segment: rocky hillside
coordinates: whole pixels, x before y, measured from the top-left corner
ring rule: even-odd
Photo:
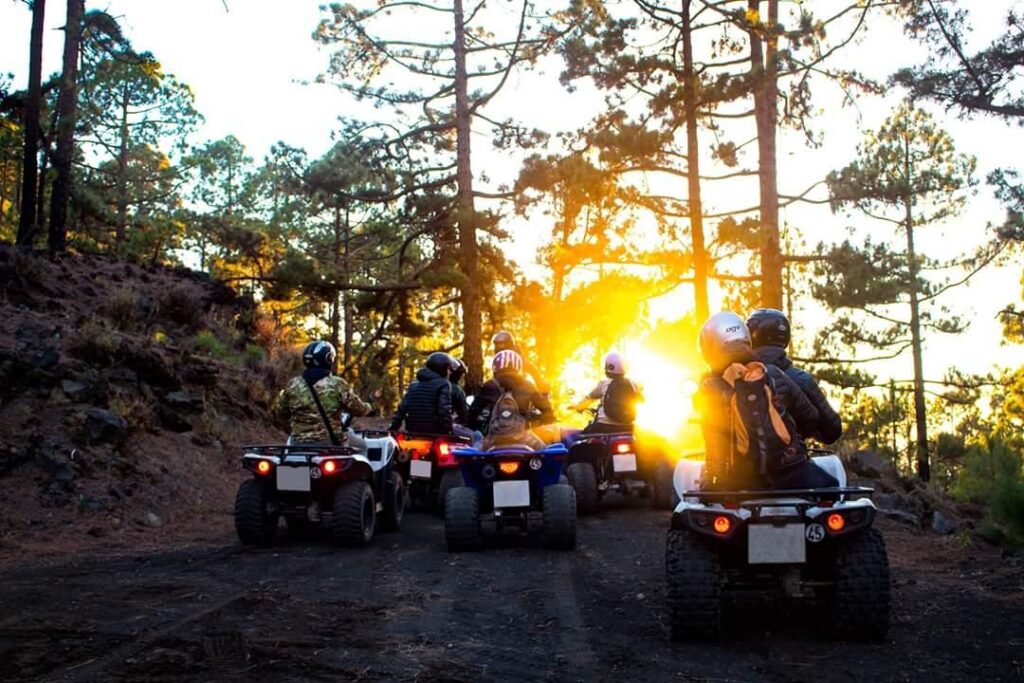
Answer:
[[[267,409],[275,385],[288,368],[268,362],[265,350],[250,339],[260,326],[251,303],[210,278],[187,270],[127,264],[99,257],[76,256],[57,263],[0,244],[0,508],[0,556],[21,548],[44,554],[48,548],[133,545],[172,539],[180,532],[195,537],[196,528],[214,515],[223,526],[240,475],[236,457],[241,443],[282,438],[270,426]]]

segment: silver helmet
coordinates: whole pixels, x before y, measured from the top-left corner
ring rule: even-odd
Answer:
[[[743,319],[733,312],[723,311],[710,316],[701,328],[698,339],[699,348],[708,365],[714,370],[722,369],[734,360],[742,358],[751,353],[752,346],[750,333]]]

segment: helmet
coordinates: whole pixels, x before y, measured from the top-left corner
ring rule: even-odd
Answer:
[[[699,348],[709,366],[714,370],[724,369],[730,362],[749,354],[752,348],[750,333],[742,318],[733,312],[719,312],[709,317],[700,330],[698,341]]]
[[[791,335],[791,326],[785,314],[778,310],[769,308],[763,308],[753,311],[747,321],[747,326],[750,332],[753,346],[755,348],[763,346],[775,346],[786,349],[790,341]]]
[[[494,334],[491,341],[494,349],[496,353],[506,350],[516,350],[516,345],[513,335],[507,331],[501,330]]]
[[[607,376],[624,376],[627,371],[627,363],[625,357],[617,351],[611,351],[605,355],[603,363],[605,372]]]
[[[303,352],[303,359],[304,365],[308,368],[332,369],[337,354],[335,348],[331,343],[324,341],[314,341],[307,345]]]
[[[512,350],[507,349],[498,352],[494,357],[492,363],[492,368],[495,375],[508,372],[520,373],[523,368],[523,360],[519,353]]]
[[[448,354],[441,352],[434,352],[429,355],[426,360],[425,366],[429,369],[444,377],[448,377],[449,373],[452,368],[452,359]]]
[[[458,358],[452,357],[451,360],[451,370],[449,378],[452,383],[458,383],[467,372],[468,368],[462,360]]]

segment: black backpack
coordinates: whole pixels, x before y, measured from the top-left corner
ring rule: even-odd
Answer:
[[[733,390],[730,402],[734,420],[733,438],[737,454],[753,460],[761,474],[775,472],[799,463],[807,458],[806,448],[801,439],[793,418],[783,404],[776,399],[776,388],[767,368],[761,363],[752,362],[746,365],[734,364],[723,373],[723,378]]]
[[[638,400],[638,393],[633,383],[622,377],[616,377],[611,379],[602,397],[602,409],[607,418],[615,423],[628,425],[632,425],[636,418],[636,408]]]

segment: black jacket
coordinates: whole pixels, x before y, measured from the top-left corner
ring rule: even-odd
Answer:
[[[694,396],[695,408],[700,416],[705,443],[706,458],[705,477],[708,481],[730,479],[727,487],[746,488],[760,486],[759,472],[751,463],[732,462],[733,440],[731,399],[734,391],[719,373],[709,373],[703,377]],[[807,452],[802,436],[813,432],[817,427],[819,417],[818,412],[800,388],[777,366],[766,364],[766,370],[771,381],[778,407],[785,409],[793,419],[799,434],[795,435],[798,443],[792,444],[798,451]]]
[[[832,408],[824,394],[811,374],[794,366],[786,354],[785,349],[773,346],[763,346],[755,349],[754,354],[761,362],[778,367],[801,389],[818,412],[819,418],[815,428],[804,434],[827,444],[831,444],[838,440],[842,434],[843,428],[841,418],[837,412]]]
[[[469,410],[467,427],[486,433],[490,417],[491,410],[505,391],[511,391],[515,398],[521,414],[532,424],[539,425],[554,422],[555,416],[550,401],[547,396],[541,393],[531,381],[520,375],[503,374],[500,379],[494,378],[481,385],[474,396],[474,400]]]
[[[452,396],[452,406],[455,420],[458,424],[465,425],[468,423],[468,404],[465,392],[460,385],[453,383],[451,392]]]
[[[452,386],[447,378],[427,368],[421,368],[417,373],[417,381],[410,385],[390,425],[391,431],[396,431],[402,427],[403,421],[408,432],[426,434],[451,434],[453,426]]]

